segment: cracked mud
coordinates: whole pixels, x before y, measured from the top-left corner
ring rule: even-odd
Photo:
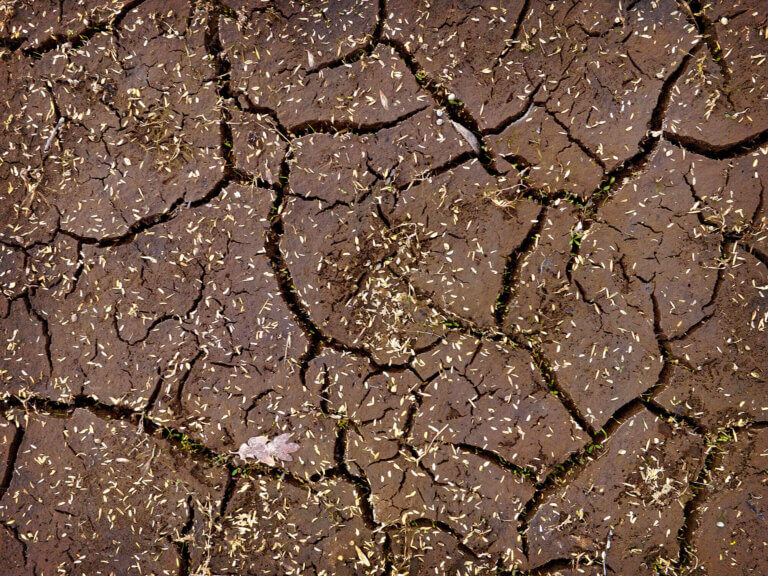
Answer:
[[[241,576],[245,574],[326,575],[758,575],[768,573],[768,95],[768,11],[760,0],[707,3],[691,0],[520,0],[508,3],[408,0],[268,1],[196,0],[0,1],[0,572],[12,576],[94,575]],[[291,459],[271,466],[239,459],[237,448],[251,437],[287,434],[300,446]]]

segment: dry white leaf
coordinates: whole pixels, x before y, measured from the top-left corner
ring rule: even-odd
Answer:
[[[293,461],[291,454],[299,449],[299,445],[290,441],[291,433],[284,433],[276,437],[271,441],[265,436],[258,436],[249,438],[247,442],[242,444],[238,450],[238,454],[241,459],[245,460],[253,458],[266,465],[273,466],[276,464],[275,458],[284,461]]]
[[[386,96],[383,92],[384,91],[380,90],[379,93],[381,103],[384,109],[387,110],[389,109],[389,104],[388,100]]]
[[[471,131],[455,121],[451,120],[451,123],[455,129],[465,140],[470,146],[476,154],[481,154],[481,145],[478,139]]]
[[[315,61],[313,56],[311,52],[307,50],[308,60],[308,68],[312,70],[315,66]]]
[[[291,453],[295,452],[299,449],[299,445],[290,441],[291,433],[284,433],[274,438],[268,446],[273,456],[284,461],[292,461],[293,459]]]
[[[276,463],[270,453],[269,444],[269,439],[265,436],[258,436],[256,437],[252,437],[245,443],[240,446],[238,453],[241,459],[245,460],[249,458],[254,458],[263,463],[270,465],[274,465]]]

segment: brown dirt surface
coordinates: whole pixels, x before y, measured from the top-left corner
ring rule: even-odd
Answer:
[[[246,0],[0,0],[0,576],[324,576],[369,574],[379,576],[755,576],[768,573],[768,10],[761,0],[704,3],[698,0]]]
[[[697,497],[699,503],[692,515],[692,546],[691,555],[697,557],[700,567],[693,571],[694,574],[727,573],[734,570],[757,574],[768,570],[768,561],[764,552],[767,544],[764,525],[768,520],[768,504],[764,496],[766,471],[768,467],[768,432],[763,426],[742,432],[731,432],[730,436],[720,439],[734,442],[738,450],[717,452],[705,487]]]

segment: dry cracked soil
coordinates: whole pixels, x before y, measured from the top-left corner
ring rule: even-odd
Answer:
[[[731,576],[768,574],[768,6],[763,0],[494,0],[4,0],[0,2],[0,573],[4,576],[161,576],[331,575]],[[242,460],[237,449],[251,437],[287,434],[298,446],[291,460]]]

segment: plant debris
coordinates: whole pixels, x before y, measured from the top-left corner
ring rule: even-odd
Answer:
[[[270,440],[265,436],[258,436],[249,438],[247,442],[242,444],[238,451],[238,455],[243,461],[251,458],[255,459],[264,464],[274,467],[276,463],[275,459],[289,462],[294,460],[291,454],[295,452],[299,449],[299,445],[290,441],[291,433],[284,433]]]

